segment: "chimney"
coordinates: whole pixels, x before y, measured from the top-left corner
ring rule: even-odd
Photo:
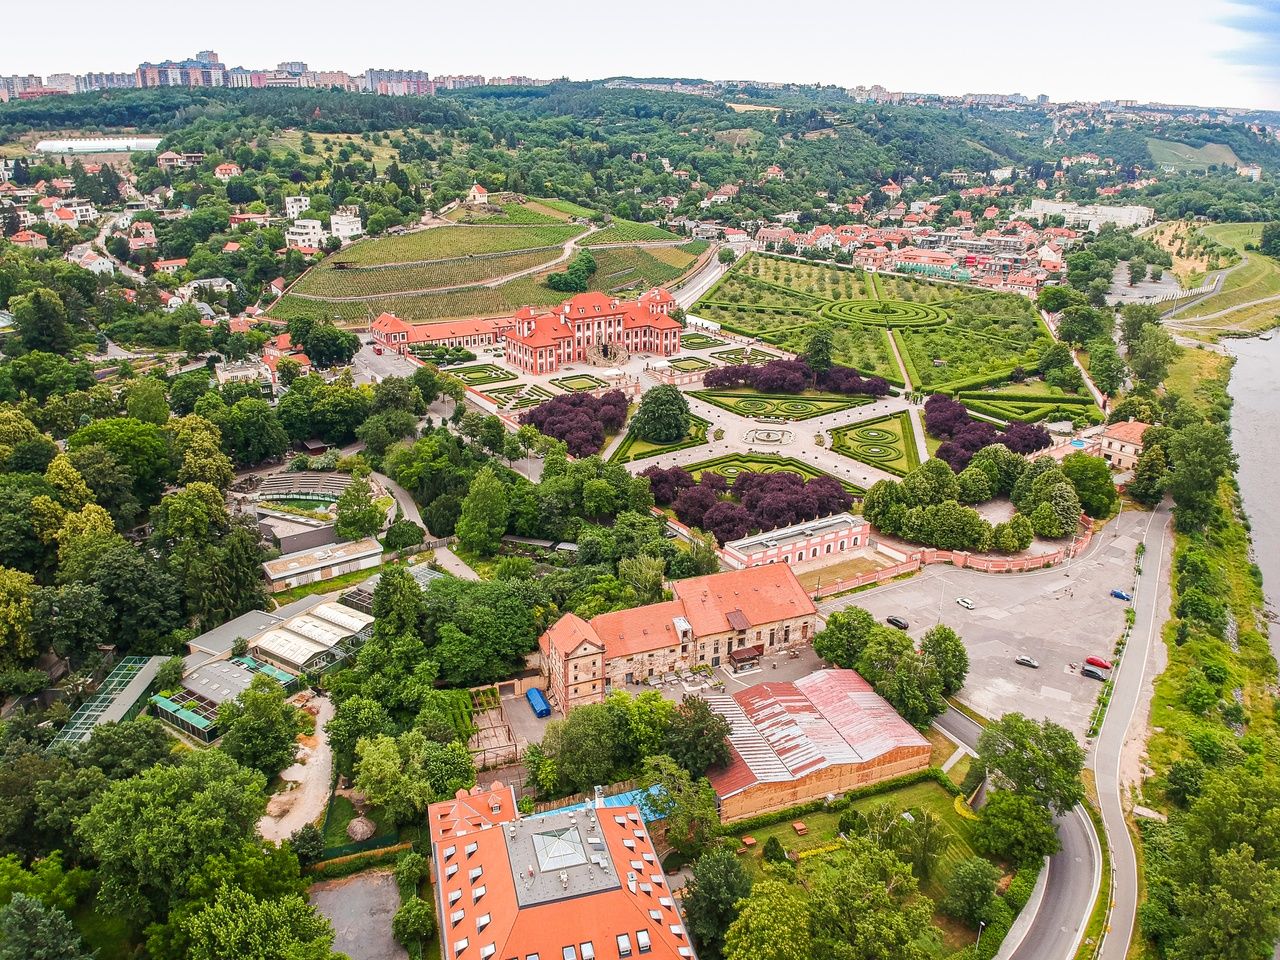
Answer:
[[[630,893],[635,894],[637,893],[637,878],[635,872],[628,872],[627,877],[627,882]]]

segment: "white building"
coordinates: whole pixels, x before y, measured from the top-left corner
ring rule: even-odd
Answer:
[[[1113,224],[1122,228],[1140,227],[1152,223],[1155,218],[1155,210],[1150,207],[1136,205],[1114,206],[1098,204],[1083,205],[1070,202],[1053,201],[1040,198],[1032,198],[1029,215],[1038,218],[1055,215],[1063,215],[1066,227],[1085,227],[1096,232],[1102,225]]]
[[[344,242],[363,235],[365,230],[358,215],[341,214],[335,213],[330,217],[330,234]]]
[[[298,219],[286,230],[286,246],[294,248],[307,248],[316,249],[320,248],[326,237],[320,220]]]
[[[288,196],[284,198],[286,216],[290,219],[295,219],[310,208],[310,196]]]
[[[96,253],[87,248],[79,253],[72,253],[65,256],[68,261],[99,275],[114,275],[115,269],[111,260]]]
[[[870,536],[870,527],[862,517],[844,513],[834,515],[764,532],[729,542],[724,545],[721,554],[729,564],[743,568],[778,563],[791,564],[829,559],[865,547]]]

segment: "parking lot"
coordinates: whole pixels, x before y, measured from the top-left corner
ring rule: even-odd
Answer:
[[[1085,553],[1067,566],[1023,574],[984,574],[943,565],[928,567],[914,578],[821,603],[823,616],[848,606],[863,606],[880,620],[893,614],[909,621],[909,633],[918,640],[933,625],[944,622],[962,636],[970,657],[969,679],[957,698],[989,718],[1017,711],[1038,719],[1051,719],[1084,737],[1100,684],[1079,674],[1078,667],[1091,654],[1108,659],[1124,626],[1126,603],[1110,596],[1112,588],[1131,591],[1134,580],[1134,553],[1151,513],[1127,512],[1105,526]],[[1014,664],[1018,655],[1029,655],[1039,662],[1038,670]],[[972,600],[975,609],[967,610],[955,601],[962,596]]]

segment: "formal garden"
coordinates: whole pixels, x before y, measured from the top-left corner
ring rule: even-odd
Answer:
[[[549,382],[553,385],[569,392],[587,391],[607,386],[606,381],[591,374],[584,373],[552,378]]]
[[[671,368],[683,372],[692,372],[707,369],[713,366],[708,360],[698,357],[680,357],[668,361]]]
[[[448,373],[469,386],[478,387],[517,379],[517,375],[495,364],[486,363],[451,369]]]
[[[694,350],[699,350],[724,347],[728,341],[697,332],[687,332],[682,332],[681,344],[685,349]]]
[[[808,391],[800,395],[780,394],[763,394],[746,390],[703,390],[691,392],[692,396],[741,416],[753,418],[772,418],[790,420],[803,420],[851,409],[873,402],[874,398],[860,395],[844,396]]]
[[[897,476],[903,476],[921,464],[911,416],[905,411],[896,414],[838,428],[831,431],[831,450],[835,452]]]
[[[779,358],[777,354],[759,348],[747,347],[739,347],[712,353],[712,357],[726,364],[738,364],[745,363],[755,365],[762,365]]]
[[[611,461],[624,463],[658,456],[663,454],[706,444],[708,438],[709,422],[697,416],[689,415],[689,427],[683,438],[670,442],[650,441],[639,436],[634,429],[630,430],[610,457]]]
[[[700,480],[705,473],[717,473],[731,484],[743,472],[770,474],[775,473],[794,473],[807,480],[830,475],[807,463],[793,457],[767,453],[733,453],[687,465],[682,468],[696,480]],[[857,486],[843,481],[839,481],[848,492],[859,494],[863,491]]]
[[[915,388],[931,390],[971,389],[1008,382],[1019,368],[1031,371],[1053,340],[1031,301],[1019,295],[976,291],[972,288],[895,276],[866,274],[860,270],[825,264],[810,264],[767,255],[751,254],[744,258],[704,294],[694,308],[698,315],[720,323],[726,331],[756,338],[795,353],[802,352],[815,325],[826,323],[833,329],[833,361],[903,386],[907,378]],[[900,368],[893,352],[895,344],[905,370]],[[1028,404],[1022,412],[1035,415],[1035,405]]]
[[[552,398],[555,394],[540,385],[534,384],[514,384],[481,391],[490,398],[502,409],[514,411],[523,410],[541,403]]]

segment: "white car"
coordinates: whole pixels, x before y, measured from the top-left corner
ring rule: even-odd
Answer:
[[[973,610],[975,606],[974,602],[969,598],[965,597],[960,597],[956,599],[956,603],[967,610]]]

